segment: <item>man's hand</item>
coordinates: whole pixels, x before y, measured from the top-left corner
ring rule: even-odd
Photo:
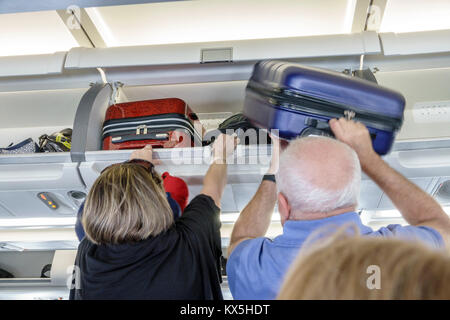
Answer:
[[[213,144],[212,149],[213,160],[217,163],[221,164],[225,164],[228,157],[232,156],[236,147],[239,142],[238,138],[235,134],[231,135],[224,134],[220,134],[215,140]]]
[[[153,153],[152,146],[150,145],[146,145],[145,147],[139,150],[134,150],[130,156],[130,160],[135,159],[140,159],[145,160],[151,162],[155,165],[159,164],[159,161],[155,159],[153,159]]]
[[[368,166],[371,161],[374,157],[378,157],[373,148],[371,138],[368,130],[364,124],[343,118],[338,119],[330,119],[329,124],[331,129],[337,139],[345,143],[354,149],[358,156],[363,169]]]
[[[271,161],[267,174],[275,174],[278,172],[279,166],[279,161],[281,153],[288,145],[288,141],[284,140],[281,139],[273,135],[270,135],[270,136],[272,143],[272,156]]]

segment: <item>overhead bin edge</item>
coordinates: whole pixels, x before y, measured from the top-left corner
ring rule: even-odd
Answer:
[[[401,33],[383,33],[379,34],[382,43],[384,54],[385,56],[394,55],[402,55],[425,54],[433,53],[450,52],[450,29],[446,30],[440,30],[419,32]]]
[[[10,56],[0,57],[0,77],[27,76],[41,75],[58,74],[62,73],[67,52],[57,52],[52,54],[31,55],[17,56]]]
[[[254,61],[268,59],[299,58],[334,56],[343,56],[381,53],[381,48],[376,32],[363,32],[363,33],[328,35],[301,37],[277,38],[195,43],[120,47],[100,48],[73,48],[68,53],[64,68],[70,69],[83,68],[139,66],[159,65],[190,64],[201,63],[201,54],[204,50],[219,49],[226,49],[232,53],[232,61]],[[226,62],[230,61],[228,56]]]
[[[364,47],[364,54],[376,54],[381,53],[381,47],[380,40],[377,33],[373,31],[364,31],[362,34],[362,39]]]

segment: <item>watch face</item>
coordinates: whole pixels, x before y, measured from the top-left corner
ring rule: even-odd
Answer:
[[[276,179],[274,174],[266,174],[265,176],[264,174],[263,181],[265,180],[268,180],[274,182],[276,182]]]

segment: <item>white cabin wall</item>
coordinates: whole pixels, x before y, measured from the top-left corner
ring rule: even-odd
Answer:
[[[379,84],[398,91],[402,93],[406,99],[406,107],[404,115],[404,123],[397,136],[397,140],[408,140],[444,138],[450,138],[450,68],[442,68],[440,69],[431,69],[404,71],[386,72],[378,72],[375,74]],[[419,107],[425,103],[429,103],[431,108],[423,110],[422,112],[418,111]],[[432,108],[433,105],[439,106],[443,101],[447,102],[447,108]]]

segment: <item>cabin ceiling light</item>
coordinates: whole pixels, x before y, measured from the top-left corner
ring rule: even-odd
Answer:
[[[12,228],[33,227],[61,226],[74,226],[76,221],[76,217],[56,217],[54,218],[31,218],[9,219],[0,219],[0,227]]]
[[[235,223],[238,218],[240,214],[239,212],[233,212],[231,213],[221,213],[220,217],[220,221],[223,223]],[[271,222],[277,222],[281,221],[280,218],[280,216],[278,212],[274,212],[272,215],[271,220]]]
[[[370,216],[369,220],[377,219],[385,219],[402,218],[402,217],[401,213],[397,210],[393,209],[394,210],[383,210],[365,211],[369,218]]]
[[[403,219],[403,217],[399,211],[395,209],[390,209],[392,210],[363,210],[363,211],[361,216],[365,215],[365,221],[369,222],[374,221],[381,221],[385,219],[387,221],[391,221],[394,219]],[[446,206],[442,207],[444,211],[445,212],[450,215],[450,206]]]

